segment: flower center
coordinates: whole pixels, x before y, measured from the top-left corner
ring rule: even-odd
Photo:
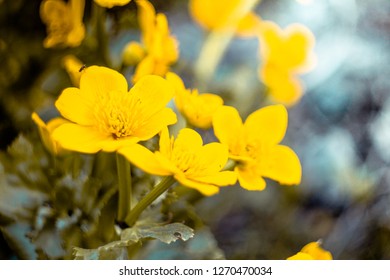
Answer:
[[[136,125],[137,125],[137,121],[134,115],[136,107],[130,94],[126,92],[113,91],[103,96],[99,96],[97,103],[95,107],[94,115],[96,120],[96,124],[99,130],[104,133],[111,135],[115,139],[130,136],[132,135]]]

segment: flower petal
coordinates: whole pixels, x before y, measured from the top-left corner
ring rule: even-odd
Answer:
[[[136,0],[136,3],[138,7],[138,19],[141,31],[142,31],[142,40],[147,49],[151,47],[155,26],[156,14],[155,10],[153,6],[149,1],[143,0]]]
[[[314,260],[314,258],[310,255],[306,253],[298,252],[298,253],[286,259],[289,260]]]
[[[288,120],[288,116],[286,108],[282,105],[272,105],[260,109],[254,112],[248,116],[244,124],[244,127],[247,139],[247,143],[265,142],[273,144],[277,144],[284,138],[287,128]]]
[[[294,151],[290,148],[286,146],[280,145],[276,145],[278,146],[269,147],[269,152],[268,156],[264,161],[264,168],[263,165],[260,171],[262,176],[267,177],[276,181],[282,184],[289,185],[293,185],[301,183],[301,173],[302,175],[301,165],[298,157]]]
[[[155,70],[155,64],[156,64],[155,60],[153,56],[149,54],[150,55],[146,55],[138,64],[135,70],[135,72],[132,78],[133,85],[134,84],[135,84],[139,81],[141,77],[154,74]]]
[[[215,173],[212,175],[206,176],[193,178],[195,181],[214,185],[219,186],[224,186],[233,185],[236,183],[237,179],[237,173],[233,171],[223,171]]]
[[[158,112],[162,110],[173,97],[174,95],[174,90],[170,83],[169,83],[164,79],[158,76],[152,75],[148,75],[143,77],[131,88],[130,93],[136,104],[137,109],[133,114],[139,114],[140,117],[145,120],[153,116]]]
[[[172,144],[173,138],[170,138],[168,127],[164,127],[166,128],[163,128],[160,134],[159,143],[159,150],[161,154],[167,158],[170,158],[171,156],[173,146]]]
[[[301,97],[304,91],[303,86],[299,80],[292,75],[288,69],[278,68],[271,64],[267,64],[260,69],[260,77],[266,86],[267,85],[269,88],[269,93],[272,99],[277,102],[285,104],[286,106],[290,106],[296,103]]]
[[[331,260],[333,259],[332,254],[328,251],[325,250],[321,247],[319,242],[310,242],[301,249],[301,253],[309,254],[313,259],[318,260]]]
[[[133,135],[139,138],[141,141],[150,139],[158,133],[165,127],[169,125],[173,124],[177,122],[177,117],[173,110],[169,108],[163,108],[161,111],[153,115],[153,116],[146,120],[144,120],[144,123],[140,125],[138,129],[133,132]]]
[[[235,155],[240,155],[244,148],[243,130],[243,126],[241,118],[238,112],[234,107],[227,106],[223,106],[218,108],[213,117],[213,122],[214,132],[216,136],[220,142],[227,145],[229,149],[230,154]]]
[[[101,147],[103,151],[108,152],[112,152],[116,151],[121,148],[132,145],[140,141],[141,140],[137,137],[129,136],[131,137],[127,137],[114,139],[111,138],[107,140],[101,142]]]
[[[228,149],[226,145],[219,143],[210,143],[203,146],[197,153],[199,162],[198,164],[204,168],[204,169],[201,173],[197,172],[198,176],[205,176],[210,174],[214,174],[218,172],[223,169],[226,164],[228,160]]]
[[[91,127],[83,126],[71,123],[67,123],[60,126],[54,130],[52,136],[54,140],[59,142],[62,147],[66,149],[83,153],[96,153],[102,149],[101,142],[108,140],[112,137],[103,134]]]
[[[236,166],[235,168],[235,172],[237,172],[239,182],[241,187],[247,190],[254,191],[261,191],[265,189],[266,185],[266,184],[265,180],[250,168],[240,167]]]
[[[111,8],[115,6],[123,6],[129,3],[132,0],[94,0],[95,2],[96,3],[101,6],[107,8]]]
[[[61,94],[55,103],[56,108],[57,108],[63,117],[73,122],[83,125],[92,125],[94,122],[93,111],[88,101],[85,100],[79,89],[72,87],[65,89]]]
[[[118,72],[109,68],[97,66],[92,66],[86,68],[82,73],[80,81],[80,88],[82,96],[93,104],[99,96],[104,97],[110,92],[113,91],[128,92],[128,85],[126,80],[124,76]]]
[[[260,17],[251,11],[249,14],[248,14],[239,21],[236,31],[236,34],[241,37],[250,37],[255,36],[261,31],[261,27],[262,21]]]
[[[160,161],[156,158],[155,154],[143,146],[138,144],[134,144],[123,148],[117,152],[124,156],[133,164],[147,173],[155,175],[164,176],[172,175],[172,172],[163,165],[161,165]]]
[[[187,128],[182,128],[184,129],[181,129],[174,143],[173,151],[181,153],[183,151],[194,151],[195,154],[202,146],[203,142],[202,138],[195,130]]]
[[[214,185],[200,182],[194,181],[185,177],[182,173],[174,174],[174,178],[184,186],[195,189],[202,193],[203,195],[210,196],[215,194],[219,192],[219,188]]]

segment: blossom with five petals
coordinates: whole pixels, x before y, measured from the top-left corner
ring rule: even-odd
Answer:
[[[289,260],[332,260],[333,258],[331,253],[330,252],[323,249],[320,242],[311,242],[303,247],[300,252],[286,259]]]
[[[316,64],[316,57],[313,51],[315,40],[314,36],[308,28],[300,24],[292,24],[288,26],[283,30],[273,22],[267,21],[263,21],[261,31],[259,36],[260,46],[260,55],[262,62],[259,72],[260,78],[269,89],[271,97],[277,102],[287,105],[292,105],[296,103],[302,95],[304,90],[301,82],[297,76],[304,73],[308,72],[314,68]]]
[[[189,10],[191,15],[196,22],[204,28],[208,30],[217,32],[232,31],[237,35],[246,37],[256,35],[261,22],[260,18],[255,13],[251,12],[252,8],[260,1],[256,0],[212,0],[214,1],[206,0],[190,0],[189,5]]]
[[[136,144],[120,149],[119,152],[123,155],[131,162],[138,167],[148,173],[161,176],[173,176],[178,182],[187,187],[195,189],[206,195],[213,195],[219,191],[219,186],[233,185],[237,179],[236,174],[231,171],[221,171],[228,159],[228,151],[226,146],[220,143],[211,143],[204,145],[201,136],[195,131],[188,128],[183,128],[179,133],[176,139],[169,137],[168,129],[164,129],[160,135],[159,146],[159,150],[153,153],[142,145]]]
[[[221,143],[226,144],[229,148],[229,157],[237,162],[234,170],[238,175],[240,186],[248,190],[263,190],[266,186],[266,182],[263,177],[266,177],[287,185],[299,184],[301,180],[301,167],[299,159],[293,150],[286,146],[279,144],[284,137],[287,127],[288,118],[287,111],[283,105],[272,105],[260,109],[249,115],[244,124],[238,112],[234,107],[224,106],[218,109],[213,118],[213,125],[215,134]]]
[[[223,105],[223,99],[219,96],[215,94],[209,93],[205,93],[199,94],[197,89],[186,89],[184,84],[180,77],[174,73],[170,72],[166,76],[167,81],[172,83],[175,89],[175,95],[174,100],[177,107],[180,112],[185,118],[189,124],[193,126],[198,128],[207,129],[211,128],[212,124],[212,117],[215,112],[219,107]]]
[[[95,153],[101,150],[108,152],[115,151],[124,146],[149,139],[157,134],[165,127],[177,121],[176,114],[169,108],[165,107],[174,95],[174,91],[170,84],[161,77],[150,75],[141,78],[128,92],[128,84],[123,75],[109,68],[96,66],[91,66],[84,70],[80,80],[80,88],[71,87],[65,89],[59,97],[55,104],[61,115],[69,121],[53,131],[53,137],[65,149],[86,153]]]
[[[40,10],[40,15],[42,20],[46,25],[48,34],[43,43],[45,48],[60,47],[76,47],[80,45],[85,36],[85,27],[82,20],[84,12],[85,0],[70,0],[67,2],[60,0],[45,0],[41,3]]]
[[[129,61],[133,63],[138,63],[133,78],[133,82],[138,81],[142,76],[150,74],[164,76],[169,70],[170,65],[171,65],[177,61],[179,54],[177,40],[170,33],[167,19],[164,14],[156,12],[152,4],[146,0],[135,0],[139,9],[139,14],[138,18],[140,27],[142,34],[141,39],[142,45],[135,42],[131,42],[125,46],[123,53],[123,58],[130,57],[133,59],[127,60],[125,58],[124,62]]]

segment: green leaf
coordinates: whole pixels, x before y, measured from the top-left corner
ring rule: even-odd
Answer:
[[[128,247],[132,245],[136,245],[136,243],[151,239],[155,239],[168,244],[179,239],[186,241],[194,236],[193,230],[186,225],[179,223],[170,224],[161,226],[152,225],[146,226],[136,226],[124,230],[121,235],[121,240],[109,243],[96,249],[90,249],[74,248],[75,259],[93,260],[98,259],[113,259],[120,260],[128,258]]]

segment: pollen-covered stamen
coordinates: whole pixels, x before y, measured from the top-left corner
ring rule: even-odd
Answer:
[[[208,174],[209,166],[205,163],[203,159],[199,157],[199,154],[197,154],[197,151],[185,149],[174,149],[171,158],[172,161],[176,163],[176,165],[179,169],[185,173],[188,178],[191,178],[191,175],[201,176],[202,174],[206,176]]]
[[[113,91],[104,96],[99,96],[97,103],[94,109],[94,115],[96,119],[96,123],[100,131],[109,135],[112,135],[114,139],[131,136],[138,125],[138,121],[136,117],[136,110],[137,106],[134,106],[134,100],[128,92]]]

